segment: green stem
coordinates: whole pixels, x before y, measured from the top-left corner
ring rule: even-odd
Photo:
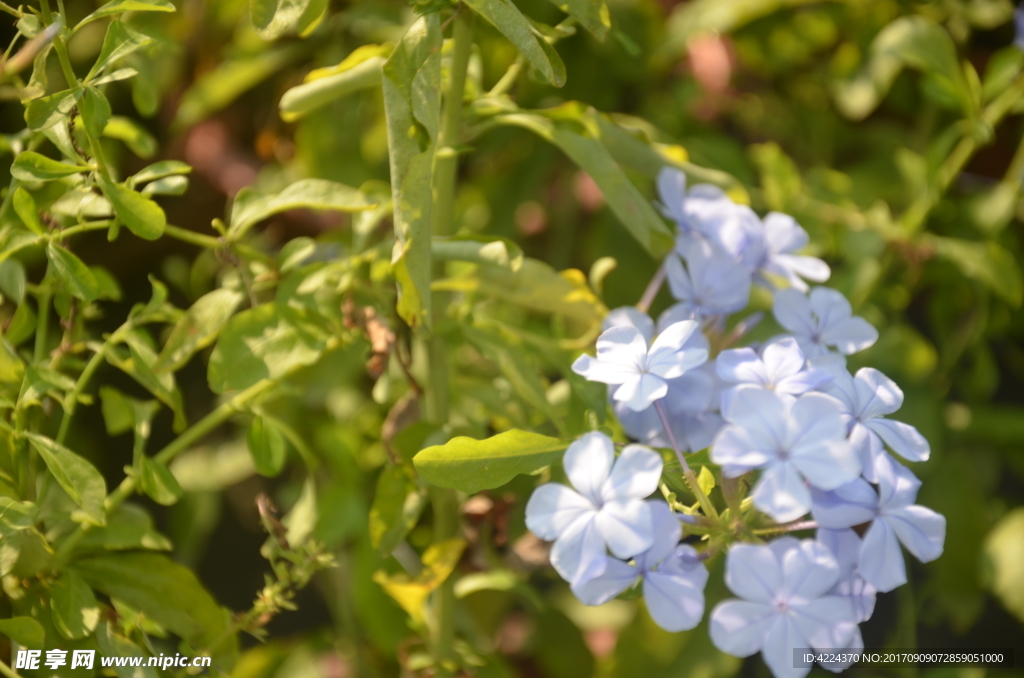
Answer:
[[[59,60],[62,71],[69,88],[74,88],[78,86],[79,82],[73,71],[67,51],[63,36],[59,34],[54,39],[53,44]],[[40,0],[41,6],[41,12],[44,22],[48,25],[52,24],[54,20],[49,4],[49,0]],[[64,16],[62,11],[61,17],[62,23],[64,20]]]
[[[261,381],[241,392],[215,409],[161,450],[154,456],[155,460],[165,465],[171,462],[176,456],[213,431],[236,413],[243,411],[245,405],[270,389],[277,384],[279,380],[267,379]],[[108,516],[137,490],[140,480],[139,476],[135,474],[124,479],[116,490],[107,497],[104,510]],[[84,535],[86,531],[80,526],[59,545],[53,560],[53,569],[58,569],[66,563],[74,548]]]
[[[512,88],[519,76],[524,66],[524,59],[522,55],[518,55],[515,61],[509,67],[506,72],[502,77],[486,95],[490,97],[494,97],[506,94]]]
[[[38,296],[38,313],[37,328],[34,347],[33,361],[38,364],[45,356],[48,339],[49,321],[49,313],[52,300],[52,294],[48,285],[44,285]],[[49,274],[49,267],[43,277],[44,282]]]
[[[702,489],[695,474],[688,464],[678,444],[669,422],[661,401],[654,401],[654,408],[658,414],[666,434],[682,468],[685,481],[699,502],[706,515],[713,519],[717,519],[719,515],[716,508]]]
[[[434,163],[432,225],[433,235],[450,235],[453,229],[458,157],[455,147],[461,136],[463,103],[468,65],[473,43],[472,14],[467,8],[459,7],[453,21],[450,79],[444,97],[444,104]],[[429,340],[429,368],[427,410],[429,419],[439,426],[447,426],[449,418],[449,394],[447,352],[443,335],[437,331],[438,320],[444,316],[445,295],[437,294],[431,303],[435,329]],[[434,653],[440,665],[439,676],[451,676],[448,664],[454,660],[454,580],[450,576],[434,594],[434,622],[431,639]],[[453,490],[433,487],[434,542],[440,542],[458,535],[458,508],[456,496]],[[434,264],[434,278],[443,273],[443,269]]]
[[[57,231],[50,235],[50,240],[61,240],[82,233],[101,230],[105,230],[110,227],[113,220],[104,220],[100,221],[94,221],[81,224]]]
[[[79,398],[93,375],[106,358],[107,347],[114,341],[112,337],[93,355],[77,379],[74,389],[67,395],[64,405],[64,411],[55,441],[59,444],[64,444]]]
[[[4,662],[0,659],[0,675],[2,675],[6,678],[22,678],[19,674],[12,669]]]
[[[900,221],[906,232],[915,233],[920,229],[928,215],[977,150],[986,142],[977,135],[967,135],[960,140],[938,169],[936,175],[936,187],[920,195],[902,215]],[[1024,95],[1024,75],[1022,75],[982,111],[980,123],[988,128],[994,128],[1010,110]]]
[[[220,238],[199,233],[169,224],[165,226],[164,234],[190,244],[209,249],[225,249],[229,247],[246,258],[270,263],[274,261],[272,257],[248,245],[238,242],[228,243]]]

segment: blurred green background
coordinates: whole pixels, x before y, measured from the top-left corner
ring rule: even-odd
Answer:
[[[1013,5],[1007,1],[608,0],[613,30],[603,43],[581,30],[557,43],[569,77],[561,90],[523,77],[510,93],[523,108],[548,108],[573,100],[591,105],[697,165],[727,172],[738,180],[733,196],[794,215],[810,233],[814,249],[833,266],[833,284],[880,330],[881,340],[851,362],[880,368],[907,392],[899,417],[919,428],[932,443],[932,460],[913,469],[925,481],[919,501],[948,517],[946,554],[926,567],[909,560],[911,584],[881,597],[863,632],[867,647],[1014,647],[1024,662],[1024,321],[1021,311],[1024,155],[1021,96],[991,125],[983,110],[1020,81],[1024,52],[1014,46]],[[108,89],[115,111],[140,123],[129,145],[110,145],[111,158],[127,175],[160,158],[179,158],[196,167],[186,196],[161,200],[171,223],[206,233],[234,193],[247,184],[272,191],[303,177],[323,177],[355,186],[388,179],[387,141],[381,92],[370,89],[333,102],[295,123],[282,122],[277,103],[311,68],[334,65],[360,45],[398,41],[415,14],[400,0],[333,1],[324,22],[307,37],[262,41],[250,25],[247,0],[179,0],[177,14],[138,14],[130,23],[161,40],[131,59],[141,76]],[[371,579],[373,571],[398,568],[371,548],[367,526],[377,478],[387,456],[381,426],[398,395],[366,374],[367,345],[332,353],[274,406],[320,456],[318,534],[339,561],[298,597],[299,610],[274,619],[268,644],[250,642],[233,675],[291,678],[415,675],[417,647],[400,608]],[[527,576],[536,588],[466,593],[457,627],[488,662],[477,675],[564,678],[588,676],[768,676],[759,658],[740,661],[715,652],[704,628],[675,635],[657,629],[634,600],[588,609],[576,603],[525,533],[522,516],[532,479],[522,477],[464,509],[471,533],[488,535],[494,556]],[[603,256],[618,260],[601,289],[607,307],[635,303],[657,265],[620,226],[593,181],[555,148],[525,130],[503,127],[480,134],[463,158],[457,204],[457,229],[513,238],[530,257],[586,273]],[[153,507],[160,529],[174,541],[176,560],[193,567],[221,604],[246,609],[263,580],[262,532],[253,498],[264,490],[288,507],[301,490],[299,466],[274,480],[255,476],[241,430],[227,429],[173,463],[187,496],[173,508]],[[148,274],[170,283],[179,307],[207,292],[218,261],[181,243],[122,238],[110,245],[100,232],[80,241],[78,255],[115,273],[126,293],[108,328],[149,293]],[[348,217],[296,211],[275,217],[258,236],[267,248],[303,234],[344,247],[353,238]],[[130,435],[107,444],[100,417],[78,417],[72,440],[116,483],[131,454]],[[489,89],[516,57],[515,49],[480,20],[471,74]],[[487,371],[462,385],[486,405],[485,383],[506,400],[467,429],[504,428],[529,409]],[[178,378],[192,420],[209,410],[214,401],[198,358]],[[100,21],[85,28],[70,44],[72,62],[87,65],[100,48],[104,27]],[[565,16],[546,0],[515,0],[532,19],[555,25]],[[944,39],[926,30],[879,45],[880,36],[918,20],[938,28]],[[13,104],[0,107],[0,123],[7,132],[21,128],[21,108]],[[977,669],[923,671],[926,676],[1020,675]],[[167,412],[154,423],[154,445],[172,439]],[[427,517],[408,539],[417,550],[431,541]],[[107,367],[103,379],[131,393],[138,385]],[[93,2],[68,1],[72,21],[92,12]],[[712,573],[708,606],[724,594],[720,572]],[[858,675],[918,675],[905,669],[853,670]],[[651,178],[634,174],[635,185],[653,199]],[[453,357],[463,370],[483,369],[461,353]],[[664,290],[654,311],[670,303]]]

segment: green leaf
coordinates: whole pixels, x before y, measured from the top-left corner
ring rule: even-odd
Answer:
[[[0,246],[0,261],[6,260],[18,251],[44,242],[42,238],[35,234],[20,230],[11,230],[7,234]]]
[[[243,293],[223,288],[211,292],[199,298],[180,319],[171,332],[153,368],[155,372],[180,370],[195,353],[213,343],[217,336],[228,322],[244,297]]]
[[[105,522],[104,502],[106,497],[106,485],[102,475],[91,463],[51,439],[35,433],[28,432],[24,434],[43,459],[47,467],[58,483],[91,521],[102,526]]]
[[[56,274],[70,294],[87,302],[94,301],[99,295],[99,285],[91,270],[74,254],[51,241],[47,246],[47,256]]]
[[[111,0],[78,23],[75,27],[76,32],[85,25],[95,20],[108,16],[125,12],[175,12],[176,8],[170,0]]]
[[[149,197],[156,195],[184,195],[187,191],[189,183],[188,177],[179,175],[166,177],[153,181],[145,185],[141,191],[142,195]]]
[[[255,416],[247,432],[247,444],[257,472],[266,477],[273,477],[278,475],[283,468],[287,458],[287,447],[285,439],[280,430],[270,421],[261,416]]]
[[[111,350],[107,352],[107,361],[133,378],[174,412],[174,429],[179,432],[187,425],[181,394],[177,387],[173,373],[167,372],[155,373],[152,368],[158,356],[140,330],[135,330],[125,335],[125,340],[128,345],[128,356],[123,355],[123,350]],[[141,413],[144,405],[132,400]]]
[[[1024,570],[1019,566],[1024,559],[1024,508],[1016,508],[1002,517],[985,538],[984,554],[991,567],[990,589],[1008,610],[1019,619],[1024,621]]]
[[[87,531],[78,546],[79,550],[98,550],[113,551],[145,549],[150,550],[169,551],[173,548],[170,540],[156,531],[153,527],[152,520],[144,509],[134,504],[126,504],[119,507],[108,517],[107,524],[102,527],[96,527]]]
[[[465,0],[465,3],[500,31],[543,76],[548,82],[556,87],[563,87],[566,79],[565,66],[555,50],[545,39],[536,33],[531,23],[512,2],[505,0]]]
[[[265,378],[279,378],[302,366],[316,362],[326,346],[327,336],[323,329],[298,313],[283,313],[276,304],[264,304],[235,315],[221,333],[209,362],[208,379],[211,389],[217,393],[246,388]]]
[[[522,127],[532,131],[557,146],[596,182],[612,210],[630,233],[655,259],[660,259],[672,248],[673,238],[668,228],[651,204],[632,183],[599,139],[599,130],[587,127],[582,113],[577,112],[578,104],[561,106],[562,110],[550,111],[545,116],[525,113],[517,113],[498,116],[498,122]],[[564,112],[569,120],[552,120]]]
[[[112,116],[103,130],[104,137],[120,140],[136,155],[141,158],[147,159],[155,155],[158,149],[157,139],[142,126],[130,118],[119,116]]]
[[[52,613],[52,620],[59,633],[66,638],[73,640],[87,637],[94,631],[100,619],[100,609],[92,590],[79,575],[72,570],[66,570],[54,584],[51,591],[50,605]]]
[[[920,14],[897,18],[880,31],[872,43],[870,58],[855,78],[837,85],[834,92],[837,106],[842,113],[851,119],[860,120],[873,111],[888,92],[900,71],[905,67],[915,68],[926,73],[935,93],[969,111],[975,103],[962,71],[954,42],[945,28]]]
[[[1008,88],[1024,69],[1024,51],[1015,45],[1011,45],[994,53],[988,61],[982,83],[982,97],[984,102],[989,102]]]
[[[371,209],[375,206],[358,190],[342,184],[322,179],[304,179],[290,185],[279,193],[270,195],[258,195],[246,190],[237,197],[233,206],[229,231],[229,237],[236,240],[259,222],[277,213],[299,208],[348,212],[358,212]]]
[[[415,624],[424,624],[424,606],[430,593],[440,587],[455,569],[467,543],[461,539],[451,539],[433,544],[425,551],[422,558],[423,568],[414,578],[404,574],[389,575],[381,570],[374,573],[373,578],[410,616]]]
[[[157,503],[166,506],[174,505],[182,497],[182,489],[169,469],[161,461],[141,455],[140,459],[141,467],[141,488],[147,495]]]
[[[104,193],[110,201],[117,216],[133,233],[146,240],[156,240],[163,234],[166,224],[166,215],[159,205],[135,191],[120,184],[116,184],[100,174],[98,179]]]
[[[101,400],[101,410],[108,435],[115,436],[127,432],[134,427],[136,419],[136,410],[133,404],[133,400],[114,388],[107,386],[101,386],[99,393]]]
[[[224,61],[214,69],[201,75],[183,95],[172,126],[180,130],[194,125],[233,102],[236,98],[253,87],[268,80],[274,73],[306,52],[297,46],[289,46]],[[140,77],[132,81],[137,82],[144,79]]]
[[[307,13],[312,0],[250,0],[250,17],[257,34],[264,40],[274,40],[287,33],[300,32],[303,18]]]
[[[495,362],[502,374],[519,397],[533,409],[542,413],[560,429],[563,435],[561,418],[546,398],[546,388],[540,378],[538,368],[526,359],[527,352],[521,341],[500,331],[467,326],[462,326],[462,333],[484,356]]]
[[[309,81],[292,88],[285,92],[280,101],[279,108],[282,119],[288,122],[292,122],[302,118],[307,114],[329,103],[354,92],[379,87],[382,80],[381,68],[385,62],[384,56],[375,56],[348,69]]]
[[[87,134],[93,139],[98,140],[103,134],[111,118],[112,113],[110,104],[105,95],[93,86],[87,86],[79,103],[79,107]]]
[[[140,48],[153,43],[153,38],[137,31],[119,20],[115,19],[108,26],[100,53],[85,79],[87,82],[92,80],[115,62]]]
[[[299,237],[291,240],[282,247],[279,256],[279,261],[278,268],[281,273],[285,273],[300,266],[316,252],[316,241],[307,237]]]
[[[31,194],[19,185],[15,190],[12,200],[14,211],[29,230],[39,235],[43,235],[45,232],[38,218],[38,210],[34,199]]]
[[[565,441],[522,430],[510,430],[484,440],[477,440],[466,437],[457,437],[443,445],[429,447],[421,451],[414,457],[413,462],[419,474],[430,483],[440,487],[456,489],[472,494],[482,490],[500,487],[519,474],[529,474],[544,468],[560,458],[569,444]]]
[[[22,181],[49,181],[87,171],[91,168],[84,166],[67,164],[47,157],[32,151],[25,151],[18,155],[11,167],[11,175],[15,178]]]
[[[25,119],[29,128],[34,131],[43,131],[66,120],[76,105],[83,92],[82,88],[73,88],[35,99],[28,104],[25,109]]]
[[[426,496],[417,487],[406,467],[395,465],[386,465],[378,477],[373,502],[370,508],[369,519],[369,529],[371,544],[382,557],[388,557],[415,526],[426,504]]]
[[[152,164],[142,170],[131,177],[130,182],[131,187],[134,188],[144,183],[170,176],[191,174],[193,168],[186,163],[175,160],[164,160]]]
[[[282,520],[282,524],[287,528],[286,539],[292,547],[301,546],[315,530],[319,518],[317,508],[317,500],[315,478],[309,474],[304,482],[299,498]]]
[[[488,236],[464,235],[451,238],[433,238],[431,245],[431,254],[434,259],[440,261],[464,261],[479,264],[497,266],[515,272],[522,266],[523,256],[521,248],[511,239]]]
[[[1024,298],[1024,280],[1019,266],[1012,253],[993,241],[974,242],[953,238],[924,234],[922,238],[923,243],[933,248],[937,256],[955,264],[965,276],[983,283],[993,292],[1015,308],[1019,308]]]
[[[101,655],[108,657],[135,657],[146,658],[145,653],[134,643],[126,637],[116,633],[110,623],[104,622],[97,627],[95,636]],[[113,665],[113,670],[118,678],[158,678],[159,669],[142,664],[138,667]]]
[[[24,301],[19,304],[8,325],[3,335],[4,339],[12,346],[17,346],[34,334],[37,322],[37,316],[29,303]],[[0,381],[5,381],[1,376]]]
[[[194,648],[212,650],[215,666],[228,671],[237,650],[237,639],[234,634],[228,632],[229,614],[221,608],[188,568],[177,564],[161,554],[133,552],[124,552],[81,557],[74,562],[73,567],[91,587],[126,603],[170,631],[182,637]],[[208,647],[215,642],[220,643],[215,647]]]
[[[17,304],[21,304],[25,296],[26,276],[25,269],[21,262],[15,259],[7,259],[0,262],[0,291],[5,295],[7,299]]]
[[[39,622],[32,618],[23,616],[0,620],[0,634],[5,635],[11,640],[26,648],[42,648],[45,641],[45,630]]]
[[[431,278],[430,242],[432,202],[432,169],[440,115],[441,53],[442,39],[439,14],[433,13],[420,18],[410,27],[382,67],[384,100],[387,129],[396,242],[392,258],[392,272],[398,286],[398,313],[412,328],[430,325],[428,312]]]
[[[600,40],[604,40],[611,26],[610,14],[606,2],[602,0],[548,0],[553,4],[573,18],[587,30]]]
[[[588,286],[586,278],[581,271],[574,269],[557,272],[544,262],[535,259],[525,258],[519,270],[514,272],[497,267],[489,266],[435,282],[434,289],[442,291],[475,292],[500,299],[528,309],[560,315],[589,323],[599,323],[607,313],[607,309]]]
[[[34,524],[38,508],[34,503],[18,501],[10,497],[0,495],[0,536],[8,534],[14,531],[26,529]]]

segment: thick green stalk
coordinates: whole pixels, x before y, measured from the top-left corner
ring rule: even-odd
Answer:
[[[453,228],[458,159],[456,147],[461,135],[463,102],[468,64],[472,46],[472,14],[466,7],[459,7],[453,21],[451,66],[448,87],[444,94],[443,112],[434,164],[432,220],[433,235],[450,235]],[[427,410],[429,419],[439,426],[447,425],[449,417],[449,395],[447,351],[442,332],[438,331],[438,321],[443,318],[447,300],[443,294],[436,294],[431,302],[435,331],[429,341],[429,377],[427,381]],[[450,577],[434,595],[434,624],[432,630],[432,644],[435,655],[442,663],[454,660],[454,581]],[[458,509],[456,496],[451,489],[432,488],[432,500],[434,515],[434,538],[437,543],[458,535]],[[443,267],[435,265],[434,278],[443,273]],[[441,666],[440,676],[452,675],[446,667]]]

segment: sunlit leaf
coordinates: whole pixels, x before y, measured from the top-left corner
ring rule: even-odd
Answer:
[[[483,440],[476,440],[466,437],[457,437],[445,444],[426,448],[418,453],[413,460],[417,472],[429,482],[440,487],[457,489],[472,494],[484,489],[500,487],[519,474],[529,474],[548,466],[561,457],[568,445],[566,441],[522,430],[511,430]]]
[[[44,436],[29,432],[26,435],[32,445],[39,453],[53,477],[69,496],[92,522],[101,525],[105,523],[104,503],[106,496],[106,484],[103,477],[93,465],[67,448]]]

